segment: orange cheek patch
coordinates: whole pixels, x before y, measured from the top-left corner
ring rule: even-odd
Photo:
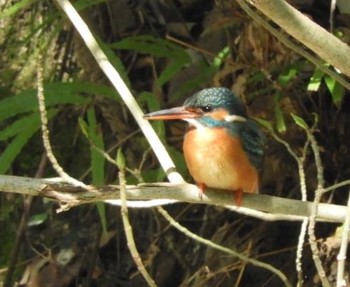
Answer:
[[[226,118],[225,117],[229,115],[229,114],[226,110],[222,109],[218,109],[212,112],[207,114],[207,115],[216,120],[222,121]]]

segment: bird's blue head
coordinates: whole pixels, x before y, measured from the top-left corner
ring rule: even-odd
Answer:
[[[225,110],[230,115],[235,115],[243,117],[246,117],[246,112],[242,104],[239,100],[230,90],[226,88],[221,87],[219,88],[210,88],[204,89],[198,92],[189,98],[185,101],[183,107],[191,109],[199,109],[205,113],[209,113],[220,110]]]
[[[218,88],[209,88],[201,90],[189,98],[184,102],[183,106],[155,112],[144,115],[145,119],[154,120],[159,119],[170,120],[179,119],[184,120],[197,127],[202,126],[213,127],[226,125],[232,122],[245,122],[247,115],[244,107],[240,101],[229,89],[222,87]]]

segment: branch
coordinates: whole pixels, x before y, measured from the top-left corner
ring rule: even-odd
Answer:
[[[153,184],[128,185],[126,190],[128,200],[156,200],[164,199],[157,205],[162,205],[165,203],[186,202],[191,203],[216,205],[231,209],[236,212],[266,220],[274,221],[279,220],[300,221],[310,216],[313,203],[261,194],[245,194],[242,201],[242,206],[238,208],[234,205],[234,197],[231,192],[211,189],[209,187],[200,199],[197,186],[190,184],[155,183]],[[115,185],[108,185],[100,187],[90,186],[86,189],[62,182],[61,178],[41,179],[0,175],[0,190],[4,192],[24,194],[45,197],[56,201],[61,204],[61,210],[67,209],[71,207],[83,204],[120,198],[120,194],[119,187]],[[334,222],[343,222],[347,213],[347,208],[344,206],[319,203],[318,212],[316,218],[319,221]],[[127,205],[132,206],[132,201],[129,201]],[[147,201],[144,205],[138,207],[147,207]]]
[[[328,63],[329,63],[338,69],[346,75],[350,77],[350,57],[348,56],[350,53],[350,49],[348,45],[304,15],[285,1],[283,0],[259,0],[257,1],[249,1],[259,10],[278,25],[286,32],[318,55]]]
[[[320,152],[317,142],[311,130],[307,128],[305,130],[312,149],[314,155],[317,173],[317,189],[315,190],[315,194],[310,216],[309,221],[308,231],[310,247],[312,252],[314,262],[323,287],[330,287],[330,283],[326,275],[326,271],[322,264],[320,257],[320,252],[318,248],[315,234],[316,218],[323,193],[324,185],[324,180],[323,173],[324,171],[321,159]]]
[[[347,213],[345,221],[343,225],[343,229],[342,233],[340,249],[337,258],[338,262],[337,275],[337,287],[342,287],[346,286],[346,284],[345,273],[344,273],[346,262],[348,245],[349,241],[350,223],[350,193],[349,193],[347,205]]]
[[[44,85],[43,86],[44,78],[44,72],[43,57],[41,53],[41,49],[39,49],[38,57],[37,62],[37,97],[39,106],[39,110],[41,122],[42,138],[44,147],[48,158],[51,163],[53,168],[62,179],[75,185],[83,187],[86,187],[84,183],[75,179],[63,170],[53,152],[52,147],[50,140],[49,134],[48,123],[47,111],[45,106]]]
[[[125,169],[125,160],[119,148],[118,153],[119,162],[118,167],[120,170],[119,174],[120,190],[121,208],[120,210],[123,223],[125,236],[127,241],[127,245],[130,252],[132,258],[138,270],[141,274],[149,287],[155,287],[157,286],[153,279],[150,275],[146,269],[144,264],[138,251],[133,233],[133,229],[129,219],[129,214],[127,204],[126,188]]]

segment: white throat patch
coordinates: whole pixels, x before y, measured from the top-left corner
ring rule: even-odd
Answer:
[[[195,128],[200,129],[205,127],[195,119],[183,119],[186,121],[190,124],[194,126]]]

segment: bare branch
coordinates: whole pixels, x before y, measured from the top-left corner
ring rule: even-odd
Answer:
[[[49,137],[48,122],[47,113],[45,105],[45,100],[43,83],[44,77],[42,56],[40,51],[38,55],[37,76],[37,95],[39,107],[40,116],[41,120],[42,138],[44,147],[48,158],[57,174],[64,180],[78,186],[85,187],[84,183],[73,178],[66,173],[60,165],[57,160],[53,153],[52,148]]]
[[[315,158],[315,162],[317,171],[317,188],[315,191],[315,195],[311,210],[311,213],[309,218],[309,222],[308,231],[310,247],[312,252],[314,262],[323,287],[330,287],[330,284],[327,278],[324,267],[323,268],[322,262],[319,256],[319,250],[317,244],[315,233],[316,217],[318,213],[318,209],[320,204],[321,198],[324,192],[324,186],[323,167],[320,154],[319,148],[316,140],[310,129],[305,129],[308,138],[311,144],[311,147]]]
[[[239,213],[260,218],[264,220],[279,220],[300,221],[307,217],[311,214],[312,203],[260,194],[244,194],[241,207],[237,208],[234,204],[234,198],[231,191],[216,190],[208,188],[201,198],[198,196],[199,192],[197,186],[190,184],[153,183],[155,184],[143,184],[135,186],[128,185],[126,189],[128,200],[157,200],[164,199],[158,204],[181,202],[216,205],[231,209]],[[49,198],[60,203],[63,208],[69,208],[78,205],[100,201],[105,201],[120,198],[119,186],[109,185],[98,187],[90,186],[86,189],[62,182],[61,178],[41,179],[0,175],[0,191],[7,192],[24,194]],[[338,205],[326,204],[319,204],[316,220],[320,221],[335,222],[343,222],[347,213],[347,207]],[[144,206],[138,206],[147,208],[148,201],[146,201]]]
[[[121,215],[124,227],[124,231],[127,241],[127,245],[133,260],[136,265],[138,270],[141,274],[147,283],[151,287],[155,287],[157,286],[153,279],[148,272],[145,267],[143,263],[140,255],[137,249],[133,233],[133,229],[130,223],[127,202],[126,190],[125,169],[125,164],[122,166],[119,165],[120,170],[119,175],[120,188],[121,210]]]
[[[345,287],[346,285],[346,281],[344,277],[344,274],[346,259],[347,250],[349,241],[350,223],[350,192],[348,198],[347,207],[348,211],[347,212],[345,221],[343,225],[343,229],[341,243],[339,252],[337,257],[338,261],[337,276],[337,287]]]

